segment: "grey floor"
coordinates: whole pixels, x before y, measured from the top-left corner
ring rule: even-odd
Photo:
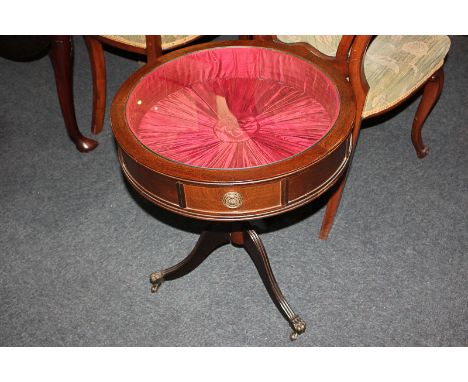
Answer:
[[[0,346],[468,346],[468,104],[467,37],[452,37],[452,47],[447,61],[445,87],[440,100],[426,124],[423,135],[431,151],[427,159],[417,159],[410,140],[410,127],[418,102],[418,97],[386,118],[365,123],[343,199],[329,241],[319,241],[318,232],[324,211],[323,201],[257,224],[279,283],[288,301],[309,325],[306,333],[293,343],[288,342],[289,327],[270,300],[252,263],[242,250],[226,246],[216,252],[194,272],[184,278],[164,284],[157,295],[149,294],[149,272],[172,265],[183,258],[194,244],[203,224],[173,215],[144,201],[124,182],[116,157],[116,149],[107,118],[104,132],[97,137],[101,145],[92,153],[80,154],[68,140],[58,104],[52,70],[47,57],[26,64],[0,59]],[[82,38],[76,38],[75,93],[77,115],[82,130],[88,134],[91,117],[91,81],[87,54]],[[138,67],[138,62],[106,51],[108,74],[108,103],[121,83]]]

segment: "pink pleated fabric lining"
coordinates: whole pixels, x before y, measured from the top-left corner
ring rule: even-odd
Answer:
[[[270,164],[300,153],[318,142],[332,127],[339,113],[339,100],[336,88],[331,80],[312,64],[292,55],[270,49],[247,47],[230,47],[201,51],[186,55],[162,65],[142,79],[131,94],[127,103],[127,118],[130,128],[141,143],[159,155],[171,160],[193,166],[208,168],[243,168]]]

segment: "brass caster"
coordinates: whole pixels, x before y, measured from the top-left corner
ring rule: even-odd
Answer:
[[[306,328],[306,324],[299,316],[295,316],[291,321],[291,325],[293,329],[293,331],[290,336],[290,340],[293,341],[297,340],[298,336],[303,333],[304,333]]]
[[[150,276],[150,281],[152,285],[151,289],[151,293],[156,293],[161,285],[164,281],[164,280],[163,276],[161,272],[153,272]]]

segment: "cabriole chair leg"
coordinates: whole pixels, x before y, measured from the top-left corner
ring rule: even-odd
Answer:
[[[75,112],[73,97],[73,75],[72,71],[73,65],[73,44],[71,36],[53,36],[51,39],[51,48],[49,52],[49,56],[53,66],[56,83],[57,91],[61,109],[68,135],[75,144],[77,148],[80,152],[91,152],[98,144],[96,141],[82,135],[78,127]]]
[[[412,142],[416,151],[417,156],[420,158],[424,158],[429,152],[428,148],[424,144],[422,138],[421,131],[425,121],[436,103],[441,93],[444,81],[444,75],[443,68],[441,68],[434,73],[424,86],[423,94],[414,119],[411,134]]]

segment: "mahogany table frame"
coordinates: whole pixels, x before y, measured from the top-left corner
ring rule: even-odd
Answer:
[[[152,292],[156,292],[163,281],[176,279],[192,271],[217,248],[228,243],[242,247],[248,252],[258,271],[271,298],[293,330],[291,340],[305,331],[306,324],[291,308],[282,294],[273,275],[264,246],[257,234],[247,221],[279,214],[299,207],[313,200],[333,186],[346,171],[353,145],[351,134],[355,117],[356,103],[350,84],[342,73],[300,46],[282,46],[266,41],[226,41],[191,46],[163,56],[155,63],[149,64],[134,73],[122,86],[114,98],[111,109],[111,124],[118,146],[118,156],[125,177],[140,194],[157,205],[178,214],[214,222],[213,227],[203,232],[193,250],[184,260],[172,267],[151,274]],[[225,48],[231,47],[255,47],[285,52],[316,66],[335,84],[340,101],[340,110],[335,124],[325,136],[314,145],[301,153],[270,165],[237,169],[214,169],[195,167],[172,161],[156,154],[141,143],[131,131],[126,119],[126,107],[128,99],[137,84],[157,67],[169,61],[199,50]]]

